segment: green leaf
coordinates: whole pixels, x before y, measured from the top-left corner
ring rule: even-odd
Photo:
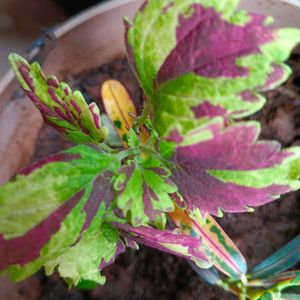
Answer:
[[[298,300],[300,299],[300,295],[299,294],[295,294],[285,293],[281,295],[281,300]]]
[[[295,285],[291,286],[287,288],[284,288],[282,291],[282,296],[285,297],[294,295],[300,297],[300,275],[299,273],[298,278],[295,278]],[[290,298],[293,299],[295,298]]]
[[[93,290],[97,285],[97,283],[93,281],[85,280],[81,280],[76,287],[82,290],[87,291]]]
[[[159,148],[160,154],[161,154],[163,158],[168,159],[172,158],[176,150],[176,146],[177,146],[175,142],[170,142],[163,140],[159,142]]]
[[[250,278],[257,279],[263,279],[267,277],[286,270],[292,267],[300,262],[300,235],[299,235],[283,247],[270,256],[262,262],[253,268],[249,275]]]
[[[129,130],[128,139],[128,145],[132,148],[138,148],[140,145],[141,144],[139,139],[137,135],[133,129],[132,128]]]
[[[157,226],[164,227],[166,222],[165,212],[169,212],[174,209],[173,202],[170,193],[176,192],[177,188],[169,179],[170,171],[164,167],[160,161],[154,158],[149,157],[129,162],[129,165],[125,166],[120,169],[119,175],[115,183],[115,187],[119,192],[117,198],[117,205],[122,211],[124,215],[128,217],[131,223],[135,226],[145,225],[149,223],[155,223]]]
[[[261,297],[257,300],[274,300],[274,298],[272,294],[268,292],[267,292],[263,294],[262,297]]]
[[[278,284],[280,288],[280,290],[286,289],[286,288],[300,285],[300,271],[298,270],[291,270],[293,271],[288,271],[272,275],[270,275],[267,277],[261,279],[261,285],[265,287],[276,286],[276,284]]]
[[[102,204],[88,229],[84,231],[79,242],[72,246],[60,256],[46,263],[45,266],[47,275],[51,275],[54,271],[56,266],[58,266],[58,270],[61,276],[67,280],[70,285],[77,284],[82,280],[86,280],[93,281],[100,284],[105,284],[105,277],[101,276],[99,267],[103,259],[107,264],[116,254],[119,238],[118,231],[106,223],[103,223],[102,219],[105,212],[105,205],[103,202]]]
[[[253,296],[251,299],[255,300],[259,300],[266,299],[263,297],[268,297],[269,293],[273,296],[272,300],[275,299],[281,300],[282,299],[294,299],[293,297],[289,298],[289,293],[291,296],[298,295],[298,298],[294,298],[299,300],[299,295],[300,289],[299,291],[300,281],[300,270],[296,271],[291,271],[278,274],[263,279],[259,282],[260,286],[264,287],[268,290],[262,291],[253,292]]]

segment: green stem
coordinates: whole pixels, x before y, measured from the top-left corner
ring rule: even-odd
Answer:
[[[290,279],[278,283],[272,286],[268,289],[263,289],[250,291],[249,296],[250,294],[250,299],[257,299],[261,297],[264,293],[268,292],[273,295],[277,295],[279,294],[286,288],[295,286],[295,283]],[[263,288],[263,286],[260,287]]]
[[[245,295],[243,294],[239,294],[239,300],[246,300],[247,299]]]
[[[249,299],[249,297],[247,291],[246,282],[243,282],[243,280],[239,281],[232,281],[229,279],[227,280],[221,280],[218,282],[218,286],[222,288],[222,289],[230,292],[237,296],[239,300],[245,300]]]
[[[118,153],[119,151],[112,148],[106,144],[104,143],[102,143],[98,145],[104,152],[111,153],[111,154]]]
[[[142,146],[140,148],[142,152],[146,153],[157,158],[166,165],[169,169],[173,169],[175,168],[175,164],[171,161],[168,160],[161,156],[159,152],[157,152],[154,150],[153,149]]]
[[[117,154],[118,158],[119,159],[121,160],[133,154],[134,154],[134,149],[128,149],[123,151],[122,151]]]
[[[135,125],[134,123],[133,129],[137,132],[138,132],[140,127],[145,123],[152,109],[152,105],[150,100],[147,98],[145,98],[145,102],[144,109],[141,115],[135,120]]]

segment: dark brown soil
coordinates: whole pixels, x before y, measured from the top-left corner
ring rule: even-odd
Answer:
[[[35,277],[39,279],[40,287],[40,294],[34,298],[25,298],[29,300],[35,299],[46,300],[79,300],[83,299],[124,300],[151,300],[155,299],[190,300],[196,299],[213,300],[226,300],[235,299],[235,297],[216,288],[203,283],[184,260],[147,248],[141,247],[140,251],[129,250],[118,258],[115,264],[105,269],[104,273],[107,277],[107,282],[105,286],[100,286],[89,292],[84,292],[74,288],[70,290],[57,275],[47,278],[41,272]],[[247,259],[250,268],[300,233],[300,210],[299,193],[294,193],[283,197],[278,201],[260,208],[256,209],[255,213],[240,214],[236,215],[230,214],[225,216],[220,222],[224,228],[240,248]],[[295,73],[284,86],[273,91],[267,93],[268,102],[264,109],[251,118],[258,119],[262,122],[262,138],[279,140],[284,146],[300,145],[300,47],[294,53],[289,62]],[[99,90],[102,82],[107,79],[116,79],[121,81],[127,88],[140,110],[142,94],[124,58],[118,58],[110,64],[101,67],[68,79],[73,86],[83,91],[88,99],[93,98],[100,102]],[[54,130],[44,127],[40,134],[35,159],[40,158],[72,145],[57,134]]]

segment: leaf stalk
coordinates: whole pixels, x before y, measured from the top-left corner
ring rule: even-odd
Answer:
[[[141,115],[136,119],[134,123],[133,128],[137,133],[139,132],[139,128],[145,123],[152,109],[152,104],[150,100],[146,96],[145,98],[145,102],[144,109]]]

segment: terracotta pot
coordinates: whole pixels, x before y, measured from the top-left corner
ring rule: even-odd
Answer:
[[[98,5],[70,19],[55,30],[56,44],[54,49],[47,54],[43,62],[43,68],[46,74],[53,74],[64,80],[68,74],[74,74],[105,63],[124,53],[124,39],[123,16],[131,17],[144,0],[116,0]],[[28,100],[21,97],[13,96],[18,87],[11,70],[0,83],[0,184],[3,183],[30,161],[35,149],[35,142],[42,123],[40,115]],[[278,25],[300,27],[300,7],[288,4],[283,1],[255,0],[250,1],[244,0],[240,6],[250,11],[263,13],[274,16]],[[29,58],[36,54],[30,53]]]

